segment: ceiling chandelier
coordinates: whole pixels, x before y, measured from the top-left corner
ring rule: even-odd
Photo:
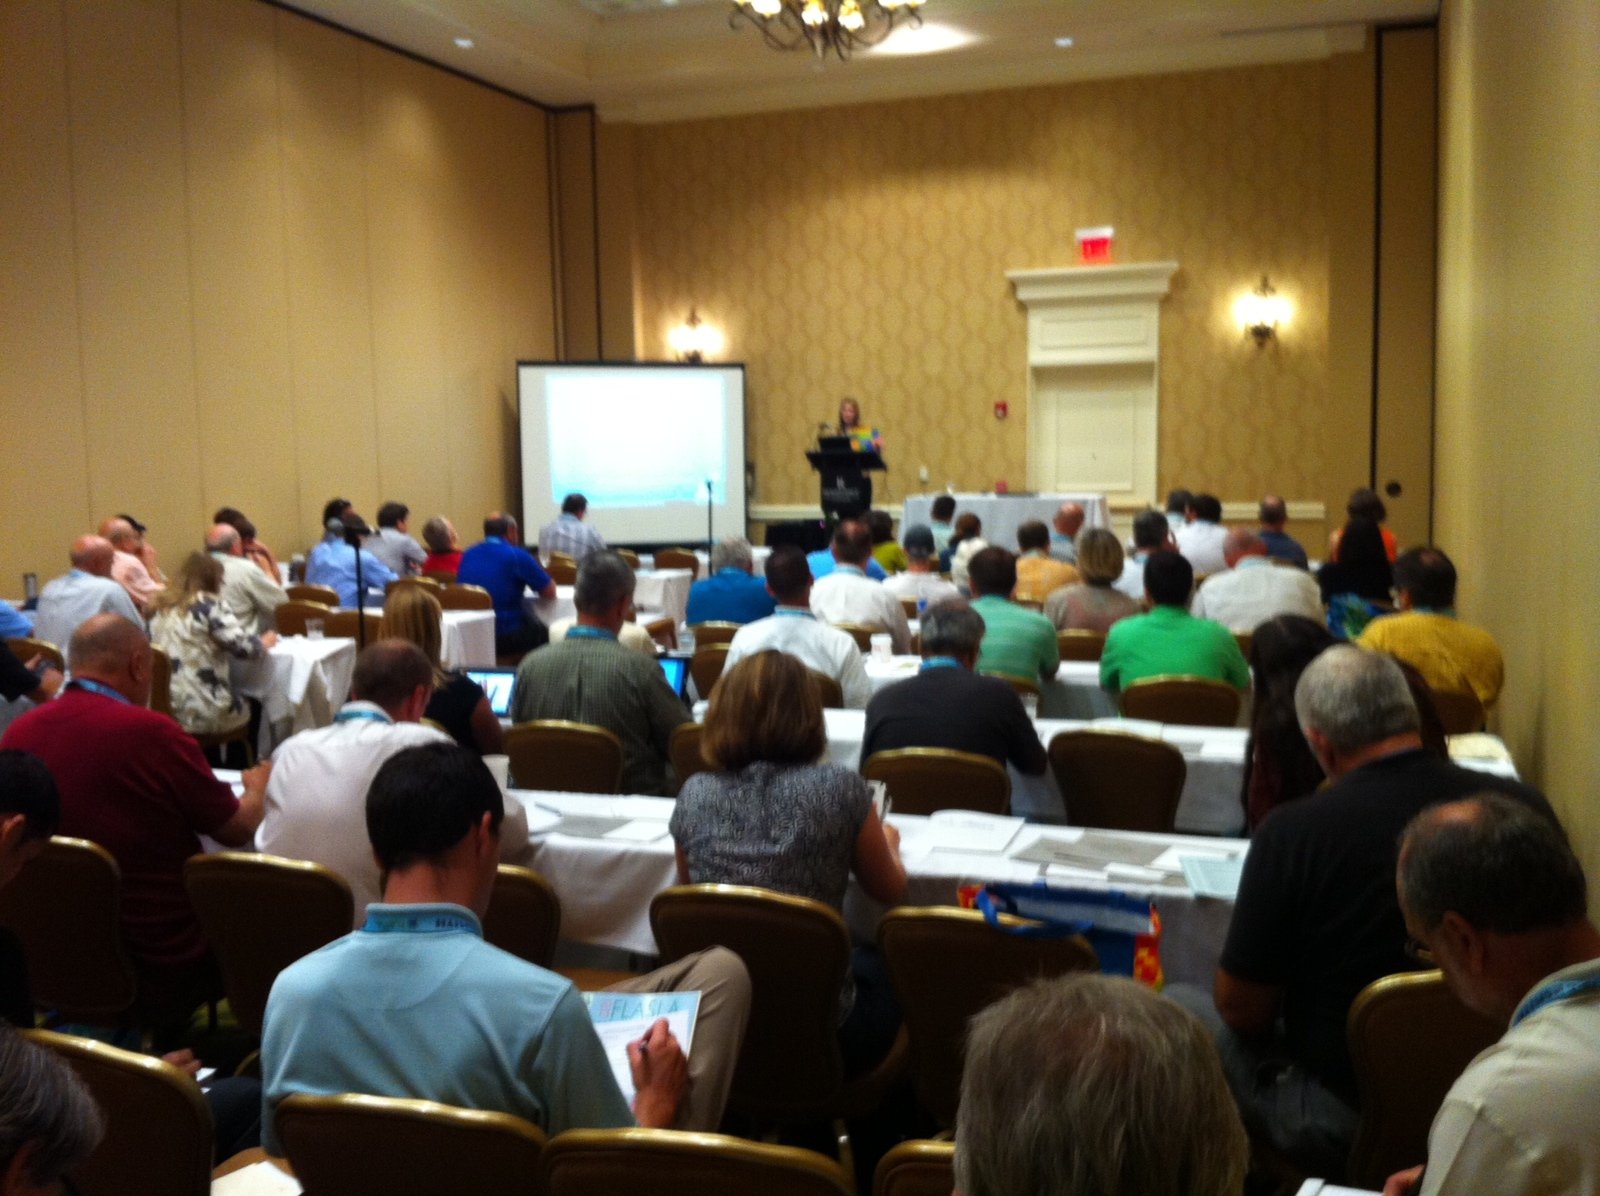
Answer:
[[[922,25],[919,9],[926,0],[735,0],[729,23],[736,28],[742,21],[756,25],[769,47],[782,50],[809,49],[821,60],[831,52],[845,62],[853,52],[880,44],[898,24]]]

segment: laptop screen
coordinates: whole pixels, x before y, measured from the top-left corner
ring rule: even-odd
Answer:
[[[687,698],[687,684],[689,673],[689,659],[684,656],[676,656],[668,654],[656,657],[669,686],[680,698]]]
[[[467,669],[467,676],[484,690],[489,700],[493,713],[500,718],[508,717],[510,713],[516,675],[516,669],[501,669]]]

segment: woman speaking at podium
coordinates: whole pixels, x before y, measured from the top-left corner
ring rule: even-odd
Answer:
[[[835,429],[837,435],[849,437],[854,448],[860,451],[874,450],[881,451],[882,439],[879,430],[875,428],[864,428],[861,424],[859,404],[853,397],[846,397],[841,400]]]

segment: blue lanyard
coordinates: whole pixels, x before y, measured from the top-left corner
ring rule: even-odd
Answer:
[[[947,656],[937,656],[924,659],[919,668],[919,672],[924,672],[932,669],[951,668],[960,668],[964,667],[958,659]]]
[[[334,723],[345,723],[359,721],[370,721],[388,724],[393,722],[387,715],[372,711],[364,710],[342,710],[335,716]]]
[[[74,678],[71,685],[110,699],[120,703],[133,705],[129,698],[112,688],[99,682],[84,678]]]
[[[442,933],[464,931],[479,934],[479,927],[473,919],[458,914],[446,913],[415,914],[396,911],[378,911],[369,907],[363,929],[367,933]]]
[[[774,615],[784,617],[815,619],[815,614],[810,609],[782,606],[775,608]]]
[[[1600,976],[1593,976],[1589,978],[1560,981],[1541,987],[1525,1000],[1514,1016],[1511,1025],[1515,1026],[1546,1006],[1592,992],[1600,990]]]
[[[567,630],[566,638],[570,639],[617,640],[616,634],[606,629],[588,625],[576,624]]]

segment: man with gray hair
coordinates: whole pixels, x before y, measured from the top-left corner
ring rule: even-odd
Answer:
[[[618,644],[619,631],[634,615],[635,574],[629,565],[612,550],[592,552],[579,566],[574,599],[578,619],[562,641],[528,654],[517,669],[513,720],[564,719],[603,727],[618,736],[624,749],[623,791],[632,794],[664,795],[670,792],[667,763],[671,736],[676,727],[691,721],[687,707],[668,686],[657,662]],[[516,777],[521,787],[537,786],[537,777]]]
[[[86,1161],[98,1145],[104,1132],[103,1118],[92,1096],[70,1065],[43,1047],[28,1041],[9,1026],[0,1027],[0,1191],[9,1196],[56,1191],[69,1172]]]
[[[1132,980],[1095,974],[1077,974],[1033,981],[973,1017],[966,1046],[954,1159],[956,1191],[967,1196],[1234,1196],[1242,1190],[1249,1154],[1248,1141],[1206,1029],[1196,1018]]]
[[[753,576],[754,564],[752,548],[743,537],[728,537],[717,543],[711,552],[709,576],[693,584],[688,598],[686,620],[690,625],[706,622],[726,622],[744,625],[769,616],[773,613],[776,603],[763,581]]]
[[[288,600],[287,592],[245,556],[242,538],[238,530],[229,524],[219,523],[211,527],[204,544],[208,553],[219,560],[223,568],[223,579],[220,595],[224,604],[235,616],[248,634],[258,635],[275,629],[275,612],[277,607]]]
[[[1317,582],[1305,570],[1273,566],[1265,540],[1249,528],[1230,528],[1222,544],[1227,570],[1212,575],[1199,587],[1189,607],[1194,617],[1215,620],[1234,632],[1253,632],[1257,626],[1281,614],[1300,615],[1321,623],[1325,614]]]
[[[1049,764],[1045,748],[1015,689],[1005,680],[974,673],[986,628],[982,615],[964,600],[955,598],[926,608],[921,625],[922,664],[917,675],[882,688],[868,703],[861,755],[863,763],[875,752],[910,747],[943,748],[983,755],[1030,775],[1041,775]]]
[[[33,636],[65,650],[78,626],[98,614],[117,614],[142,626],[143,616],[124,588],[110,577],[114,551],[109,541],[96,535],[78,537],[72,544],[69,557],[72,566],[68,573],[47,583],[41,591],[34,619]]]
[[[1406,952],[1406,933],[1393,885],[1399,833],[1416,814],[1433,805],[1486,789],[1505,791],[1552,817],[1543,796],[1517,782],[1459,766],[1423,748],[1418,713],[1402,670],[1391,657],[1342,644],[1325,650],[1304,672],[1295,690],[1295,707],[1303,733],[1331,783],[1313,798],[1280,806],[1257,828],[1247,857],[1210,1004],[1173,994],[1212,1023],[1227,1074],[1248,1126],[1311,1175],[1339,1177],[1358,1121],[1356,1085],[1346,1041],[1346,1018],[1355,996],[1374,979],[1415,967]]]

